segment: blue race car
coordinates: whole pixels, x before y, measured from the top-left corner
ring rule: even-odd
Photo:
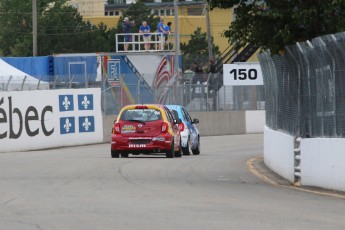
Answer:
[[[199,155],[200,153],[200,135],[196,125],[200,121],[196,118],[192,119],[190,115],[186,109],[182,106],[178,105],[166,105],[167,108],[171,111],[175,118],[175,119],[180,118],[182,121],[182,123],[178,125],[181,136],[181,145],[183,153],[183,155],[190,155],[190,151],[195,155]]]

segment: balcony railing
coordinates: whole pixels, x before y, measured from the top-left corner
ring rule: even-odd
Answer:
[[[161,39],[162,34],[158,33],[145,33],[145,34],[149,34],[150,38],[151,38],[150,41],[144,41],[144,35],[143,33],[118,33],[120,34],[116,34],[115,38],[116,50],[117,53],[126,52],[163,52],[161,51],[169,52],[174,51],[174,42],[175,44],[174,34],[172,34],[168,35],[168,39]],[[150,45],[150,49],[146,50],[145,48],[145,44],[146,44],[149,43]],[[130,38],[128,42],[125,41],[125,36],[131,36],[128,38]],[[127,50],[123,49],[125,44],[128,44],[128,48]]]

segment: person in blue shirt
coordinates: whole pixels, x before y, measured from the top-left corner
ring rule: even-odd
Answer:
[[[168,22],[166,26],[165,25],[164,29],[166,33],[164,34],[166,42],[168,39],[168,35],[172,34],[171,33],[171,24],[173,23],[169,22]]]
[[[165,37],[162,35],[166,34],[164,22],[165,21],[162,17],[160,20],[160,21],[157,26],[157,31],[159,34],[158,33],[159,41],[159,50],[164,50],[164,41]]]
[[[145,43],[144,45],[145,49],[145,50],[149,50],[150,48],[151,35],[149,34],[150,32],[150,26],[146,24],[148,23],[145,21],[143,21],[142,24],[139,29],[139,33],[143,33],[143,39]]]
[[[122,32],[125,33],[129,33],[131,32],[131,28],[133,27],[135,22],[134,21],[134,20],[130,22],[128,17],[125,17],[122,24]],[[129,43],[131,39],[131,35],[124,35],[124,40],[125,42],[124,46],[124,50],[127,51],[128,49]]]

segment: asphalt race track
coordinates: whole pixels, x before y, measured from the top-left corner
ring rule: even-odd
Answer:
[[[248,229],[282,230],[313,229],[345,229],[345,199],[341,198],[305,192],[278,185],[273,185],[264,181],[248,169],[247,160],[263,154],[263,134],[248,135],[201,137],[201,156],[183,156],[182,158],[168,159],[163,156],[143,156],[114,159],[110,158],[110,144],[104,144],[39,151],[8,153],[0,153],[0,229],[50,230],[55,229],[73,230],[122,229],[173,230]]]

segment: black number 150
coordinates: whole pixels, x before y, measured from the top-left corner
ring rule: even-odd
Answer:
[[[257,70],[255,69],[232,69],[230,72],[230,74],[233,74],[234,78],[234,80],[246,80],[248,78],[249,80],[253,80],[257,79]]]

